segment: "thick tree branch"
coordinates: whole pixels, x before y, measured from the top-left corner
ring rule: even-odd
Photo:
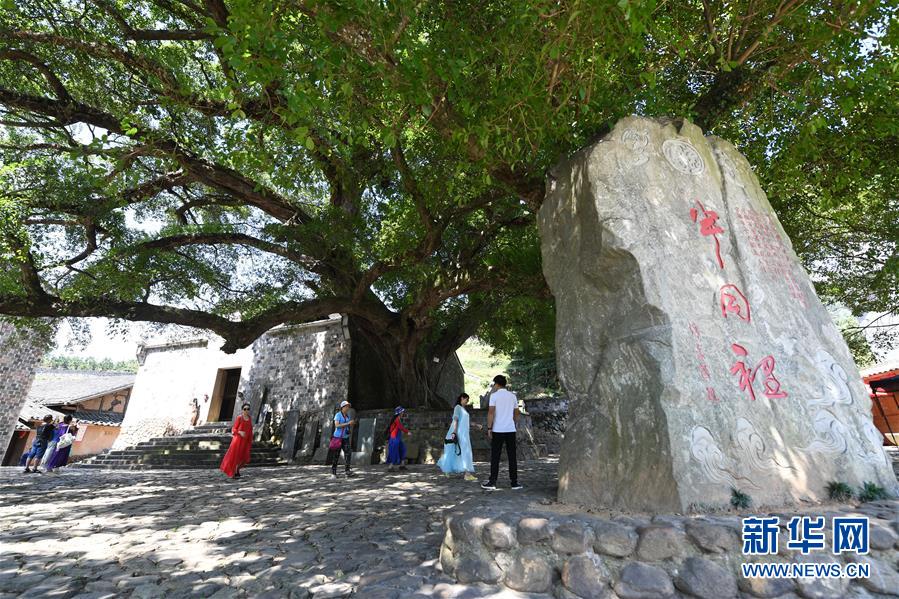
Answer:
[[[160,250],[167,251],[186,246],[209,245],[241,245],[258,249],[262,251],[283,257],[311,271],[316,272],[324,266],[320,261],[280,245],[241,233],[190,233],[192,234],[175,235],[144,242],[132,246],[128,249],[137,251],[152,250]],[[330,270],[326,270],[330,275]]]
[[[20,50],[12,49],[0,50],[0,59],[6,59],[16,61],[23,61],[28,63],[35,67],[44,77],[59,100],[70,102],[71,98],[67,90],[61,81],[53,71],[39,58],[34,54]]]

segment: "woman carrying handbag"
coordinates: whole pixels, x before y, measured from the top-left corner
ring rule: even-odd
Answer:
[[[472,450],[469,431],[470,427],[470,417],[466,408],[470,400],[469,396],[463,392],[458,398],[454,409],[452,421],[447,433],[443,453],[437,464],[445,475],[458,474],[463,474],[465,480],[475,481]]]

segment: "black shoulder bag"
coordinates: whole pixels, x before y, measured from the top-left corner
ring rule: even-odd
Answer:
[[[456,446],[455,451],[457,456],[461,455],[461,447],[458,440],[456,433],[454,433],[450,437],[445,438],[445,445],[453,444]]]

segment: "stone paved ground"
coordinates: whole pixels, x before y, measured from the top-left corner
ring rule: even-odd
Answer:
[[[372,599],[402,597],[534,597],[484,585],[460,586],[440,572],[437,559],[444,534],[443,513],[467,499],[481,495],[485,501],[502,502],[509,489],[487,494],[474,482],[442,478],[433,466],[412,466],[408,473],[386,473],[382,467],[360,468],[358,478],[334,480],[323,466],[247,469],[241,481],[229,481],[216,471],[166,471],[132,472],[67,469],[58,475],[22,475],[18,468],[0,468],[0,597],[228,597],[339,597],[353,595]],[[555,496],[557,462],[549,459],[522,464],[523,493],[539,503]]]

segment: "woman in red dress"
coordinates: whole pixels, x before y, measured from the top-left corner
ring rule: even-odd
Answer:
[[[232,431],[232,440],[228,450],[221,463],[220,468],[226,475],[232,478],[240,478],[240,468],[250,462],[250,455],[252,440],[252,427],[249,404],[243,404],[241,413],[236,419]]]

